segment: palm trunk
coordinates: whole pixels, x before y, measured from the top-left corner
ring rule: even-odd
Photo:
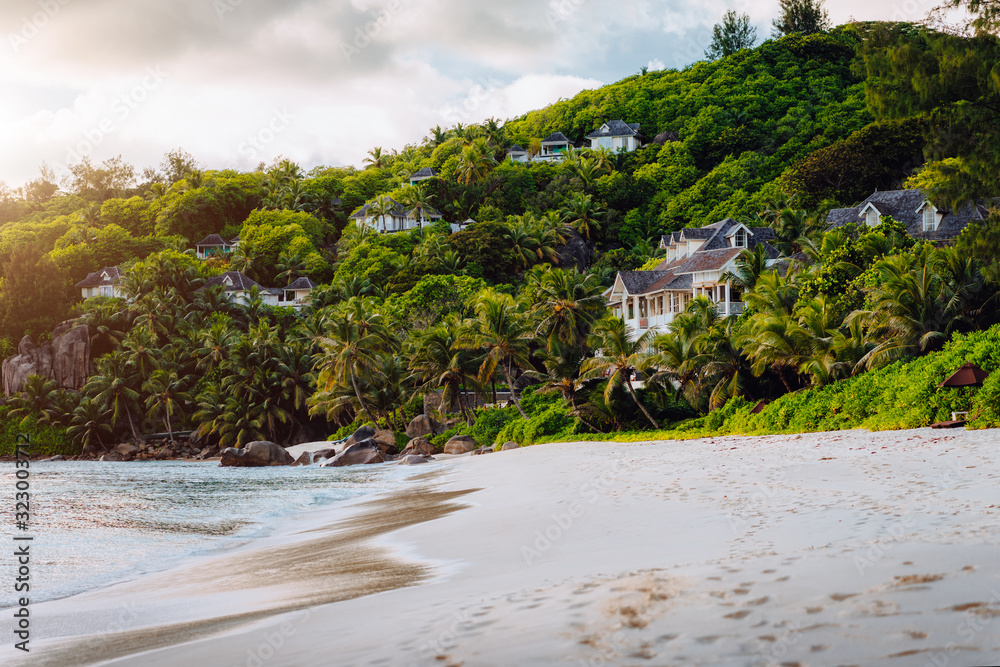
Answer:
[[[362,398],[355,374],[352,367],[350,374],[352,383],[356,396],[363,411],[366,415],[377,428],[378,425],[377,420],[372,415],[368,407]]]
[[[644,405],[639,400],[631,383],[630,378],[626,376],[625,381],[626,387],[633,400],[656,430],[660,428],[657,422],[650,414]]]
[[[521,415],[525,420],[529,419],[527,415],[524,411],[515,395],[514,388],[514,383],[510,373],[506,367],[504,367],[504,371],[507,381],[510,393],[510,399],[518,410]]]
[[[573,415],[577,417],[580,421],[582,423],[596,433],[601,432],[582,417],[576,403],[575,395],[565,396],[564,397],[570,404],[573,411]]]
[[[125,407],[130,427],[130,429],[134,439],[138,442],[142,442],[143,441],[137,432],[132,419],[130,410],[127,405]]]
[[[172,443],[174,442],[174,438],[172,432],[170,410],[168,401],[165,404],[165,423],[170,441]]]

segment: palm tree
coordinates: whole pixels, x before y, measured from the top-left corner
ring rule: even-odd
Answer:
[[[479,393],[482,389],[476,378],[476,372],[479,365],[471,351],[456,346],[461,334],[462,322],[457,316],[452,315],[440,323],[425,330],[412,332],[407,355],[410,367],[423,383],[423,388],[442,388],[441,412],[446,413],[457,401],[459,410],[468,423],[474,422],[474,415],[467,407],[464,397],[468,387]]]
[[[279,272],[275,278],[279,281],[285,281],[286,285],[290,285],[302,274],[305,269],[305,262],[300,255],[291,253],[286,250],[279,254],[278,261],[275,267]]]
[[[85,449],[94,444],[98,445],[103,450],[105,446],[102,440],[102,435],[112,435],[112,428],[107,424],[106,413],[99,402],[85,397],[74,410],[71,423],[67,430],[67,435]]]
[[[368,152],[367,156],[362,162],[370,167],[381,169],[391,165],[391,158],[388,154],[384,153],[382,147],[375,147]]]
[[[604,217],[604,211],[589,194],[574,193],[565,203],[562,209],[562,215],[564,223],[589,240],[592,232],[599,232],[601,228],[601,221]]]
[[[361,409],[373,423],[377,422],[360,390],[358,374],[369,374],[377,368],[379,354],[392,348],[394,342],[380,315],[371,309],[370,305],[364,298],[352,297],[337,314],[328,320],[327,335],[318,340],[322,351],[317,357],[318,378],[317,383],[320,390],[328,392],[338,384],[350,383]],[[310,412],[321,412],[322,408],[315,404]]]
[[[482,351],[485,355],[479,370],[479,382],[485,385],[494,377],[497,369],[501,370],[507,382],[512,402],[524,418],[528,418],[516,395],[512,373],[514,367],[525,369],[531,368],[529,357],[531,334],[526,318],[511,296],[490,291],[481,294],[475,304],[476,318],[456,342],[457,347]]]
[[[544,336],[551,348],[552,341],[557,340],[582,349],[593,323],[599,319],[605,310],[605,305],[602,287],[594,274],[581,274],[574,267],[568,270],[550,269],[543,274],[538,282],[532,310],[540,318],[535,331],[535,336]]]
[[[382,232],[388,229],[386,225],[385,217],[392,214],[396,207],[395,202],[387,196],[380,196],[367,204],[366,217],[370,217],[373,223],[372,227],[378,231],[378,226],[375,220],[380,220]]]
[[[497,164],[492,151],[485,139],[480,138],[465,146],[460,155],[456,174],[459,181],[467,185],[483,181]]]
[[[118,350],[95,361],[97,373],[89,378],[84,388],[84,394],[91,398],[95,404],[111,412],[111,426],[117,428],[123,417],[128,421],[130,431],[135,440],[141,439],[132,416],[138,409],[140,395],[137,389],[141,380],[129,360],[129,353],[125,350]]]
[[[585,419],[577,400],[577,395],[583,384],[580,378],[580,371],[582,360],[582,353],[579,347],[565,344],[559,340],[551,340],[547,349],[540,350],[536,353],[542,360],[546,370],[545,374],[529,370],[527,374],[542,382],[541,392],[558,392],[571,407],[574,415],[586,426],[596,433],[600,431]]]
[[[646,417],[654,429],[659,429],[659,425],[639,399],[632,384],[631,378],[633,373],[648,367],[651,356],[648,350],[655,334],[653,329],[648,330],[634,341],[630,340],[629,330],[622,318],[605,318],[597,323],[589,339],[590,345],[601,352],[599,356],[583,361],[581,378],[586,379],[609,376],[604,395],[605,402],[610,404],[613,393],[623,385],[632,399]]]
[[[401,202],[408,211],[414,214],[418,221],[418,226],[422,229],[425,222],[425,213],[429,210],[433,210],[430,204],[431,195],[422,187],[418,185],[416,186],[408,186],[404,191]]]
[[[744,248],[736,258],[734,270],[725,272],[720,278],[720,282],[728,282],[733,289],[741,292],[745,292],[754,289],[761,274],[767,270],[770,259],[764,244],[758,243],[752,248]]]
[[[182,413],[184,405],[190,401],[190,396],[187,392],[187,388],[193,380],[192,376],[179,377],[177,371],[158,368],[152,374],[143,384],[142,388],[148,395],[146,402],[148,418],[154,419],[162,414],[163,423],[166,427],[170,440],[174,440],[172,429],[173,417],[178,416]]]
[[[32,417],[37,417],[42,421],[53,421],[57,419],[57,415],[53,411],[60,403],[59,390],[56,381],[37,374],[31,374],[24,383],[20,394],[16,395],[10,400],[14,407],[8,415],[12,418],[21,418],[21,428],[25,427]]]

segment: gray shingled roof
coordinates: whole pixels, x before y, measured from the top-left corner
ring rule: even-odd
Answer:
[[[630,294],[641,294],[647,292],[650,286],[658,280],[667,276],[671,272],[655,271],[625,271],[617,273],[621,279],[623,284]]]
[[[509,148],[507,152],[509,153],[522,152],[527,152],[525,149],[520,146],[516,144],[515,144]]]
[[[923,192],[919,190],[877,191],[853,208],[832,209],[828,215],[827,222],[833,229],[852,222],[860,224],[864,222],[861,213],[870,202],[882,216],[890,216],[905,226],[909,235],[915,238],[931,240],[947,240],[955,238],[971,221],[984,219],[988,214],[986,207],[981,203],[967,205],[956,211],[945,211],[937,229],[932,232],[924,232],[922,217],[918,210],[927,199]]]
[[[201,241],[195,244],[197,246],[222,246],[231,245],[231,243],[226,241],[218,234],[211,234]]]
[[[546,138],[542,140],[541,144],[554,143],[570,143],[570,141],[563,133],[559,132],[554,132]]]
[[[628,124],[621,120],[611,120],[606,123],[599,129],[587,135],[586,138],[590,139],[607,137],[626,136],[639,136],[640,124]]]
[[[313,289],[317,287],[317,284],[307,277],[300,277],[289,285],[282,289],[289,290],[298,290]]]
[[[261,292],[273,292],[275,288],[266,288],[257,283],[238,271],[228,271],[219,276],[214,277],[208,280],[201,290],[214,285],[221,285],[226,292],[237,291],[250,291],[253,287],[257,287]],[[226,284],[225,280],[228,276],[232,284]]]
[[[424,179],[433,177],[437,175],[437,173],[434,169],[429,167],[425,167],[410,175],[410,179]]]
[[[119,267],[103,267],[100,271],[89,273],[85,279],[76,284],[76,288],[82,288],[103,286],[107,286],[117,284],[121,279],[121,273]],[[108,277],[104,278],[105,273]]]

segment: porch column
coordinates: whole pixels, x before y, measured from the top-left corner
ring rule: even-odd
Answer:
[[[730,286],[728,282],[725,285],[725,313],[728,317],[731,313],[731,297]]]

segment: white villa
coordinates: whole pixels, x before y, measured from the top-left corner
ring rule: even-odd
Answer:
[[[613,120],[605,123],[596,131],[586,136],[591,142],[591,149],[596,150],[600,148],[605,148],[614,152],[632,152],[641,146],[640,124],[629,124],[619,120]]]
[[[436,177],[437,175],[437,171],[429,167],[425,167],[410,175],[409,179],[410,185],[416,185],[421,182]]]
[[[120,287],[122,275],[119,267],[106,267],[98,271],[89,273],[85,279],[74,286],[81,289],[81,295],[84,300],[95,296],[124,297]]]
[[[541,152],[535,159],[544,161],[549,160],[559,160],[563,159],[565,153],[572,145],[569,139],[561,132],[555,132],[541,141]]]
[[[211,234],[195,245],[198,258],[203,260],[216,255],[223,255],[233,252],[239,245],[239,236],[230,241],[227,241],[217,234]]]
[[[300,308],[309,304],[312,290],[318,287],[312,280],[306,277],[300,277],[289,285],[280,289],[283,292],[281,302],[277,305],[282,305],[287,307]]]
[[[864,224],[871,227],[877,226],[882,216],[890,216],[905,226],[909,235],[913,238],[938,242],[946,242],[954,239],[972,221],[984,220],[990,215],[987,207],[981,203],[967,205],[956,211],[951,211],[937,208],[920,190],[891,190],[875,192],[856,207],[831,210],[826,220],[832,228],[851,223]]]
[[[619,272],[613,285],[604,293],[608,304],[617,317],[622,317],[630,328],[640,335],[650,328],[663,331],[694,297],[704,295],[716,304],[721,316],[738,315],[745,309],[740,295],[721,277],[736,267],[735,260],[743,250],[764,244],[771,266],[780,254],[768,241],[775,238],[773,228],[748,227],[728,217],[722,221],[700,228],[686,228],[661,237],[661,247],[667,250],[666,258],[654,270]]]
[[[507,157],[511,162],[526,163],[530,162],[530,157],[529,152],[518,144],[515,144],[509,148],[507,152]]]
[[[414,209],[407,210],[402,204],[390,198],[387,198],[392,207],[383,214],[379,215],[368,214],[373,202],[368,202],[349,217],[356,220],[358,224],[363,224],[383,233],[407,231],[419,228],[443,217],[440,213],[433,209],[428,207],[421,212]]]

